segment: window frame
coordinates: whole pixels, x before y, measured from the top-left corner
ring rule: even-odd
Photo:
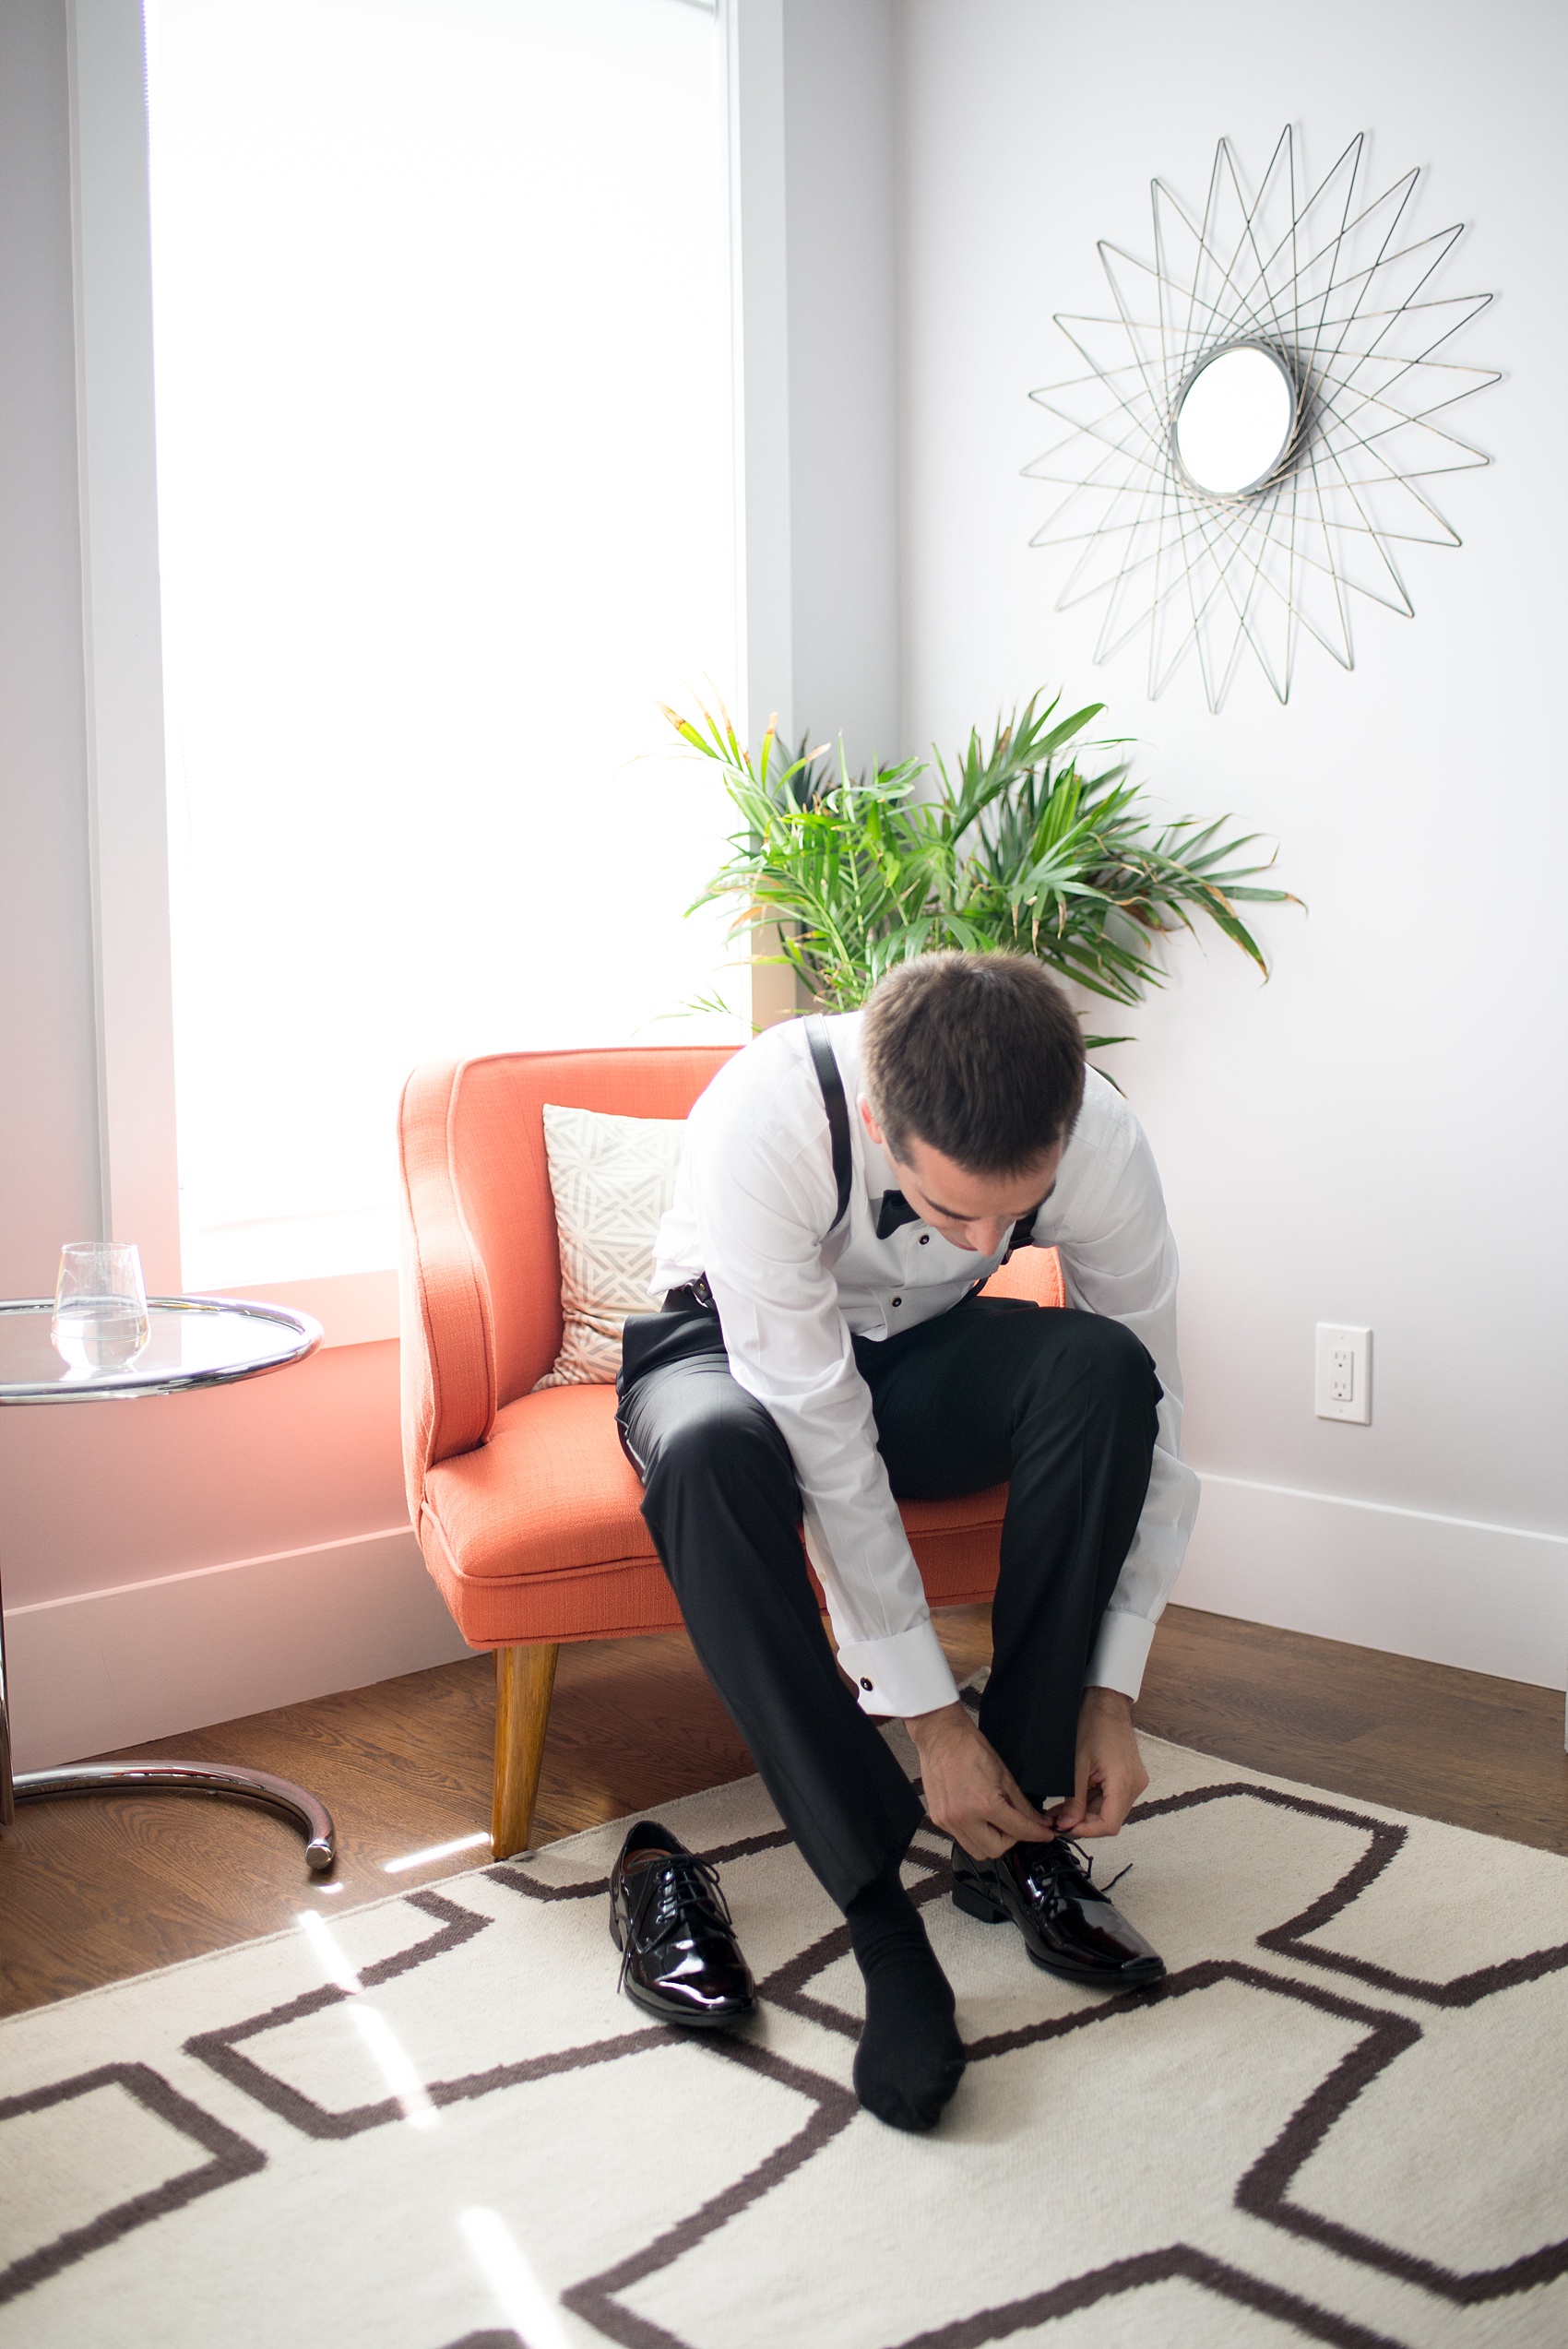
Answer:
[[[101,1237],[137,1242],[150,1292],[182,1293],[154,400],[146,41],[142,0],[67,0],[73,268]],[[755,712],[778,713],[787,737],[791,724],[790,530],[785,223],[783,0],[713,0],[725,48],[735,463],[736,605],[744,736]],[[328,1346],[398,1337],[398,1272],[390,1268],[213,1291],[295,1305],[321,1320]]]

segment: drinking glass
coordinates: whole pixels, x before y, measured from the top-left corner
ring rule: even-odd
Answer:
[[[150,1327],[138,1249],[132,1243],[69,1243],[62,1250],[51,1335],[55,1349],[77,1375],[128,1366],[147,1344]]]

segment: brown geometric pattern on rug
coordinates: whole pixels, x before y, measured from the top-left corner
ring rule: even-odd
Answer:
[[[982,2349],[985,2344],[1158,2284],[1179,2280],[1191,2283],[1218,2299],[1286,2323],[1309,2339],[1333,2344],[1333,2349],[1405,2349],[1402,2343],[1325,2311],[1297,2296],[1183,2243],[1163,2251],[1119,2261],[1053,2288],[914,2337],[900,2349]],[[527,2349],[517,2332],[488,2329],[465,2335],[447,2349]],[[632,2343],[670,2343],[672,2337],[653,2327],[612,2336]]]
[[[195,2035],[184,2050],[308,2137],[320,2141],[342,2141],[403,2119],[403,2107],[395,2095],[338,2112],[323,2106],[238,2050],[246,2042],[336,2006],[347,2004],[354,1993],[330,1983],[219,2031]],[[473,2100],[502,2089],[612,2060],[640,2045],[670,2036],[665,2025],[647,2025],[599,2042],[423,2085],[431,2104],[437,2108]],[[368,1990],[430,1963],[474,1938],[492,1922],[432,1892],[407,1895],[407,1904],[440,1919],[443,1929],[405,1950],[362,1969],[360,1979]]]
[[[491,1880],[503,1884],[537,1904],[576,1903],[608,1897],[611,1880],[608,1874],[569,1885],[552,1886],[540,1882],[513,1863],[498,1863],[481,1871]],[[791,1839],[783,1828],[707,1847],[700,1856],[716,1866],[768,1850],[783,1848]]]
[[[118,2087],[158,2119],[202,2148],[209,2159],[106,2210],[88,2223],[66,2231],[0,2270],[0,2305],[8,2302],[98,2249],[221,2187],[265,2168],[267,2157],[260,2150],[180,2094],[152,2068],[141,2063],[113,2063],[21,2094],[0,2098],[0,2121],[36,2114],[110,2087]]]
[[[1508,2297],[1554,2281],[1568,2271],[1568,2237],[1498,2267],[1462,2273],[1447,2269],[1326,2218],[1289,2200],[1289,2187],[1357,2097],[1401,2050],[1421,2035],[1418,2025],[1391,2016],[1390,2023],[1401,2023],[1408,2036],[1392,2047],[1368,2040],[1307,2098],[1275,2142],[1239,2183],[1235,2199],[1239,2209],[1463,2306]],[[1568,1952],[1563,1952],[1551,1972],[1568,1967]]]
[[[1390,2335],[1373,2331],[1189,2245],[1178,2242],[1164,2249],[1111,2264],[1049,2289],[975,2314],[955,2323],[910,2336],[894,2349],[983,2349],[983,2345],[1172,2280],[1192,2283],[1219,2300],[1265,2316],[1334,2349],[1407,2349]],[[620,2311],[611,2311],[612,2322],[598,2315],[589,2319],[626,2349],[683,2349],[673,2335]],[[520,2349],[518,2334],[500,2331],[469,2336],[449,2349]],[[575,2306],[576,2295],[568,2295],[564,2304]]]
[[[1335,2349],[1404,2349],[1390,2335],[1375,2332],[1190,2246],[1179,2242],[1166,2249],[1113,2263],[1048,2290],[909,2339],[900,2349],[983,2349],[981,2345],[1153,2286],[1177,2280],[1192,2283],[1219,2300],[1266,2316]]]
[[[1211,1961],[1188,1969],[1150,1990],[1110,1999],[1096,2007],[970,2043],[968,2052],[974,2064],[1104,2025],[1130,2009],[1166,2003],[1232,1980],[1366,2026],[1366,2037],[1289,2122],[1285,2132],[1248,2177],[1265,2183],[1243,2207],[1280,2224],[1289,2183],[1336,2117],[1370,2082],[1420,2035],[1420,2026],[1408,2018],[1355,2004],[1331,1992],[1229,1961]],[[788,2084],[810,2088],[819,2101],[814,2119],[758,2168],[647,2246],[563,2295],[564,2304],[626,2349],[688,2349],[678,2338],[614,2304],[615,2296],[663,2269],[801,2168],[856,2117],[854,2097],[832,2082],[796,2070]],[[909,2337],[892,2349],[967,2349],[1120,2293],[1181,2274],[1258,2307],[1325,2342],[1389,2347],[1388,2340],[1352,2323],[1177,2244],[1000,2308],[980,2310],[957,2324]],[[715,2053],[778,2075],[775,2058],[759,2064],[760,2051],[734,2041],[715,2043]],[[809,1953],[821,1964],[836,1932]],[[1328,2118],[1313,2108],[1326,2096]],[[932,1898],[942,1887],[922,1888]]]
[[[1568,1943],[1562,1943],[1440,1983],[1411,1976],[1345,1954],[1313,1948],[1303,1938],[1333,1921],[1384,1873],[1408,1839],[1408,1828],[1372,1820],[1340,1807],[1282,1794],[1279,1790],[1238,1782],[1195,1790],[1134,1807],[1128,1822],[1169,1815],[1224,1797],[1242,1797],[1367,1831],[1370,1847],[1360,1862],[1299,1916],[1258,1936],[1258,1945],[1274,1952],[1345,1974],[1380,1988],[1443,2008],[1466,2009],[1501,1990],[1540,1978],[1568,1966]]]
[[[1465,2010],[1568,1969],[1568,1944],[1556,1944],[1435,1981],[1311,1942],[1386,1874],[1410,1831],[1342,1805],[1234,1779],[1150,1800],[1132,1814],[1140,1822],[1238,1799],[1364,1835],[1365,1850],[1297,1915],[1255,1933],[1253,1944],[1276,1961],[1316,1971],[1305,1979],[1234,1957],[1201,1958],[1146,1992],[1115,1997],[973,2039],[968,2053],[977,2069],[1024,2049],[1120,2029],[1123,2020],[1229,1987],[1351,2026],[1355,2040],[1301,2095],[1305,2067],[1268,2122],[1272,2139],[1229,2191],[1236,2210],[1359,2270],[1378,2272],[1455,2309],[1517,2298],[1568,2273],[1568,2238],[1489,2267],[1452,2268],[1313,2208],[1300,2198],[1301,2173],[1348,2115],[1424,2037],[1422,2022],[1386,2005],[1365,2003],[1322,1981],[1324,1969],[1435,2011]],[[684,2339],[631,2307],[625,2296],[808,2171],[859,2118],[853,2092],[828,2073],[741,2035],[704,2043],[700,2058],[741,2069],[804,2100],[807,2117],[762,2159],[599,2272],[558,2289],[560,2306],[624,2349],[690,2349]],[[1235,2260],[1179,2238],[905,2336],[885,2349],[972,2349],[1171,2284],[1341,2349],[1416,2349]],[[267,2155],[142,2064],[112,2064],[0,2102],[0,2120],[115,2084],[202,2146],[211,2159],[37,2248],[0,2274],[0,2301],[13,2298],[149,2222],[267,2166]],[[253,2047],[258,2038],[350,2000],[353,1990],[330,1983],[185,2041],[185,2052],[302,2137],[322,2144],[360,2138],[408,2117],[396,2094],[337,2110],[263,2066]],[[421,2084],[434,2108],[472,2104],[505,2089],[599,2067],[655,2046],[693,2046],[688,2035],[645,2023]],[[813,1986],[848,1957],[848,1931],[837,1924],[766,1972],[758,1986],[762,2003],[852,2042],[859,2019]],[[436,1929],[356,1973],[365,1990],[441,1963],[498,1921],[434,1891],[403,1896]],[[481,1871],[487,1880],[539,1906],[603,1902],[609,1878],[553,1884],[512,1863]],[[940,1902],[951,1888],[950,1864],[927,1821],[909,1855],[918,1904]],[[790,1838],[779,1829],[698,1845],[702,1857],[720,1864],[783,1849]],[[452,2349],[516,2349],[517,2334],[497,2327],[467,2333]]]
[[[1498,2268],[1458,2273],[1325,2218],[1289,2200],[1289,2185],[1352,2104],[1396,2058],[1422,2036],[1420,2024],[1396,2012],[1354,2004],[1317,1987],[1224,1960],[1187,1968],[1149,1991],[1112,1996],[1095,2008],[968,2043],[972,2064],[1077,2032],[1132,2009],[1168,2001],[1224,1980],[1239,1981],[1368,2025],[1368,2035],[1307,2098],[1235,2189],[1238,2209],[1463,2306],[1522,2294],[1568,2272],[1568,2237]],[[1227,1782],[1138,1806],[1128,1822],[1241,1797],[1350,1827],[1368,1835],[1367,1853],[1301,1914],[1257,1937],[1259,1946],[1376,1982],[1381,1987],[1439,2005],[1468,2007],[1501,1990],[1568,1968],[1568,1946],[1548,1949],[1440,1985],[1304,1946],[1301,1938],[1339,1916],[1391,1864],[1408,1832],[1350,1809],[1240,1782]],[[612,2305],[613,2296],[661,2269],[797,2169],[854,2118],[853,2099],[824,2079],[817,2118],[757,2171],[637,2254],[563,2295],[564,2303],[626,2349],[687,2349],[676,2337]],[[804,1985],[849,1952],[848,1929],[839,1926],[759,1983],[757,1996],[853,2040],[858,2019],[806,1992]],[[1090,2304],[1072,2297],[1076,2284],[897,2344],[895,2349],[963,2349]],[[1266,2310],[1322,2341],[1365,2343],[1384,2338],[1283,2294]],[[1223,2288],[1176,2261],[1205,2260],[1187,2246],[1176,2246],[1129,2265],[1136,2282],[1104,2285],[1105,2294],[1133,2289],[1179,2272]],[[921,1851],[918,1840],[908,1857],[928,1875],[910,1895],[919,1906],[951,1891],[951,1863]],[[532,1898],[562,1897],[564,1888],[541,1887],[515,1867],[488,1872]],[[715,2051],[739,2060],[754,2059],[758,2051],[719,2041]],[[752,1851],[789,1840],[781,1833],[747,1842]],[[739,1845],[704,1855],[718,1862],[736,1856]],[[1256,2279],[1243,2279],[1251,2292],[1275,2293]],[[608,1891],[608,1879],[594,1881],[592,1893]]]
[[[1289,2185],[1353,2102],[1421,2034],[1420,2024],[1396,2012],[1357,2005],[1316,1987],[1227,1961],[1206,1961],[1146,1991],[1111,1997],[1096,2007],[970,2043],[970,2062],[981,2062],[1100,2024],[1117,2014],[1233,1980],[1367,2025],[1368,2036],[1307,2098],[1236,2189],[1236,2205],[1252,2215],[1462,2305],[1509,2296],[1568,2273],[1568,2237],[1498,2268],[1461,2274],[1290,2202]],[[1439,1985],[1305,1946],[1301,1938],[1342,1914],[1395,1859],[1408,1832],[1349,1809],[1232,1780],[1135,1807],[1134,1821],[1240,1797],[1349,1827],[1368,1836],[1368,1851],[1301,1914],[1257,1936],[1259,1946],[1440,2005],[1472,2006],[1495,1992],[1568,1966],[1568,1947],[1546,1950]],[[714,2041],[712,2051],[812,2098],[817,2109],[806,2125],[759,2168],[639,2252],[564,2294],[564,2304],[628,2349],[684,2349],[683,2343],[614,2304],[614,2295],[664,2267],[806,2164],[856,2117],[855,2098],[835,2082],[739,2039]],[[352,1995],[330,1984],[279,2007],[187,2042],[187,2050],[309,2137],[339,2140],[400,2120],[396,2098],[333,2113],[237,2051],[241,2044]],[[637,2046],[678,2035],[652,2023],[614,2036],[426,2085],[431,2103],[438,2107],[615,2059]],[[837,1926],[759,1983],[759,1998],[853,2041],[859,2019],[808,1991],[804,1986],[849,1953],[848,1929]],[[409,1896],[444,1929],[362,1973],[366,1988],[440,1957],[489,1923],[433,1892]],[[603,1900],[608,1876],[567,1886],[548,1886],[514,1864],[482,1871],[533,1903]],[[1268,2312],[1321,2340],[1365,2343],[1379,2337],[1286,2294]],[[908,1857],[926,1876],[910,1895],[921,1906],[951,1891],[951,1863],[916,1844]],[[783,1829],[712,1846],[701,1855],[718,1866],[788,1844]],[[1132,2290],[1179,2272],[1220,2291],[1211,2275],[1146,2261],[1130,2263],[1135,2281],[1104,2284],[1104,2294]],[[1066,2285],[1040,2297],[1041,2315],[1009,2317],[1004,2331],[1082,2307]],[[918,2338],[921,2349],[949,2349],[1002,2336],[1002,2331],[949,2330]],[[1187,2246],[1148,2256],[1153,2260],[1204,2260]],[[988,2311],[965,2323],[1001,2322],[1002,2311]],[[1244,2279],[1250,2292],[1274,2292],[1258,2279]]]

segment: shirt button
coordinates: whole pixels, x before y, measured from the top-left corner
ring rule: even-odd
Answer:
[[[868,1692],[873,1691],[873,1685],[872,1679],[862,1677],[860,1684],[862,1689]]]
[[[893,1308],[897,1309],[902,1306],[903,1299],[899,1297],[894,1297],[891,1301]]]
[[[923,1233],[920,1236],[919,1244],[923,1245],[929,1244],[929,1240],[931,1236],[929,1233]]]

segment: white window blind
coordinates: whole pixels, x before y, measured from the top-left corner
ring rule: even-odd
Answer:
[[[719,918],[682,918],[722,851],[728,805],[703,773],[668,752],[656,705],[707,684],[729,696],[737,667],[722,32],[708,9],[660,0],[148,0],[155,347],[184,1275],[190,1288],[363,1271],[396,1261],[393,1122],[400,1082],[418,1061],[474,1051],[743,1035],[744,975],[727,963]],[[719,987],[728,1013],[683,1011]]]

